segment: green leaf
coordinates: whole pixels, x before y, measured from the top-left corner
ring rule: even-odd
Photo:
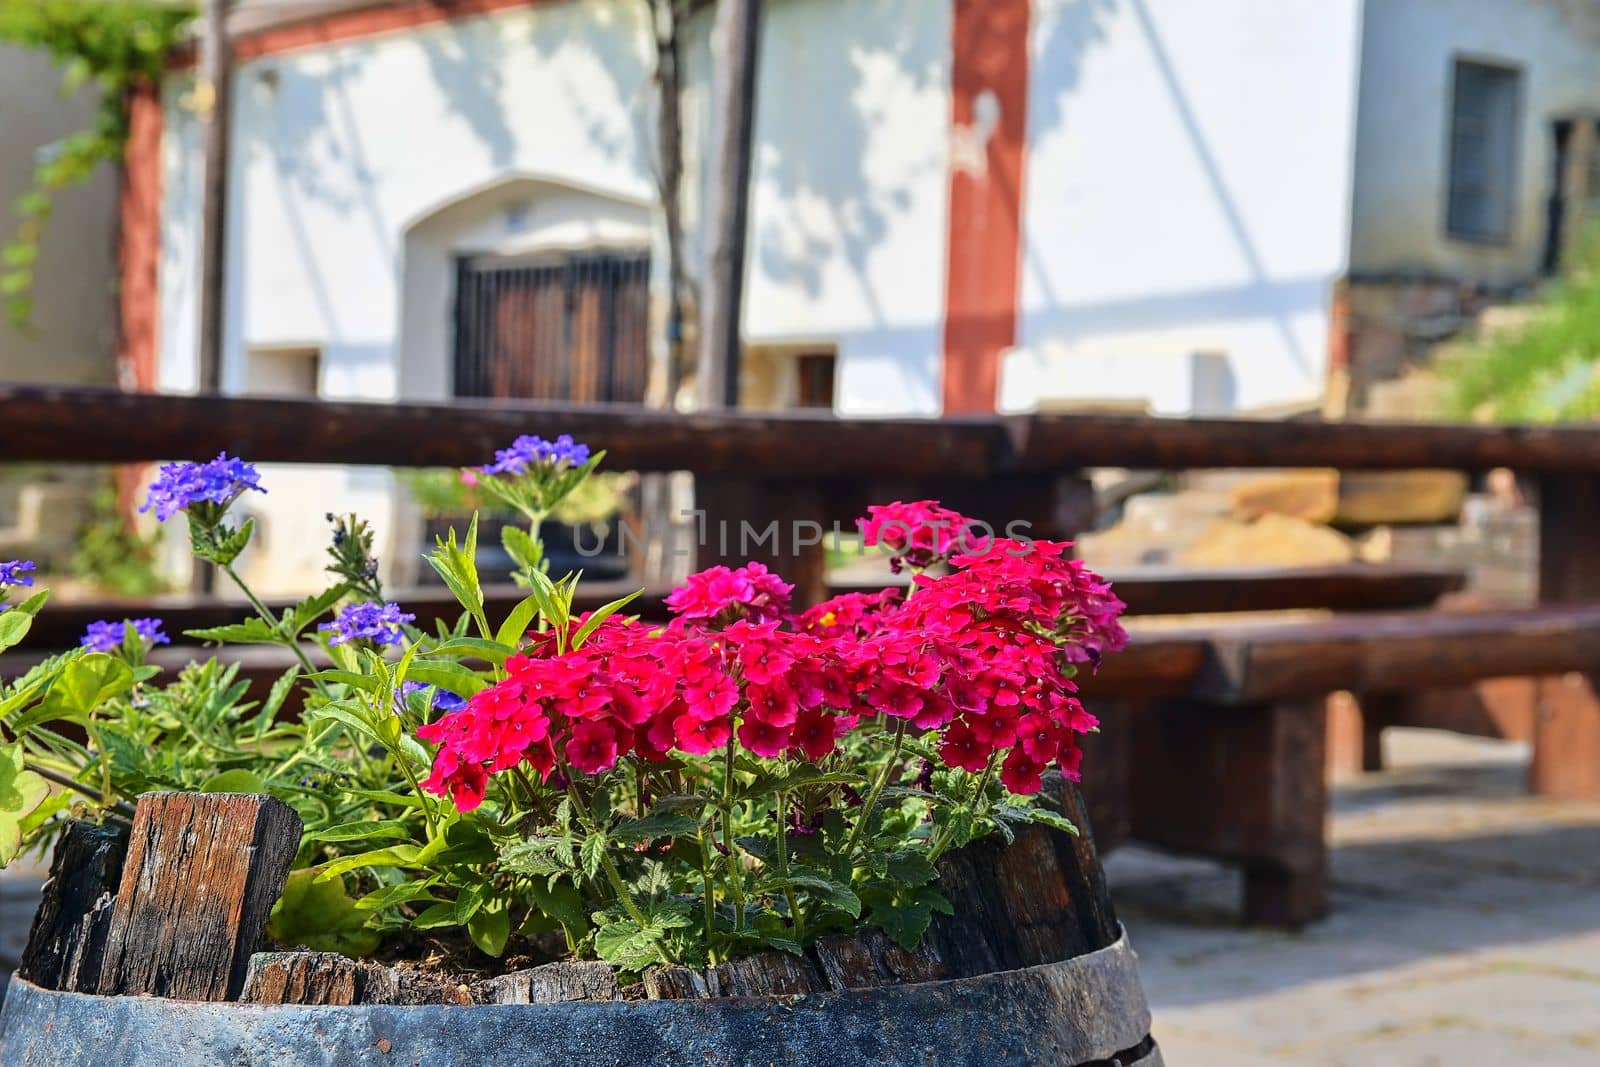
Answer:
[[[588,638],[606,619],[641,595],[644,590],[640,589],[594,610],[572,637],[571,648],[580,648]]]
[[[937,879],[937,871],[923,851],[896,851],[889,856],[887,862],[887,873],[890,878],[910,886],[921,886]]]
[[[509,524],[501,528],[501,545],[519,568],[530,571],[539,568],[543,558],[542,544],[528,532],[520,527]],[[502,484],[497,481],[491,480],[494,485]]]
[[[458,546],[454,529],[449,530],[447,539],[438,539],[436,550],[425,559],[441,578],[460,604],[476,617],[481,618],[483,611],[483,596],[475,562],[478,525],[478,518],[475,512],[463,543]]]
[[[18,644],[27,634],[31,628],[34,617],[49,598],[49,590],[41,590],[19,603],[0,613],[0,652]]]
[[[592,879],[598,872],[602,864],[606,846],[606,839],[601,834],[591,834],[585,838],[581,846],[579,857],[584,874]]]
[[[341,879],[323,880],[314,869],[308,868],[291,872],[282,897],[274,908],[269,920],[268,931],[274,940],[289,946],[302,945],[313,950],[337,952],[353,956],[367,955],[376,950],[381,939],[379,933],[366,926],[369,913],[358,908],[348,895]]]
[[[319,881],[330,881],[347,871],[362,867],[386,868],[391,867],[408,867],[417,863],[420,851],[416,845],[403,844],[391,846],[337,859],[322,866],[316,876]]]
[[[307,835],[304,840],[328,843],[368,840],[379,838],[409,838],[414,831],[414,824],[395,819],[385,820],[365,820],[326,828]]]
[[[49,795],[49,785],[45,779],[25,767],[23,745],[18,742],[0,748],[0,868],[5,867],[20,852],[23,842],[22,821],[43,803]]]
[[[596,954],[602,959],[624,970],[638,971],[659,960],[659,954],[654,945],[655,939],[660,936],[661,931],[652,927],[642,927],[632,919],[623,919],[608,923],[596,930],[594,941]]]
[[[515,647],[519,647],[538,610],[538,600],[534,595],[529,595],[519,602],[512,610],[497,631],[495,639],[499,644]],[[517,528],[508,526],[503,529],[503,534]]]
[[[997,814],[1009,808],[1020,812],[1026,821],[1041,824],[1075,836],[1079,835],[1079,830],[1072,821],[1060,813],[1038,806],[1017,806],[1007,805],[995,810]]]
[[[503,954],[510,931],[510,919],[508,901],[503,897],[498,896],[485,902],[467,922],[468,933],[478,948],[489,956],[497,958]]]
[[[757,767],[757,776],[751,783],[736,790],[736,796],[769,796],[780,791],[787,792],[806,786],[839,784],[862,785],[867,782],[867,775],[848,771],[825,771],[811,764],[799,764],[788,769],[776,771],[765,769],[764,765]]]
[[[134,683],[134,672],[123,660],[104,653],[90,653],[69,664],[50,687],[38,711],[38,719],[28,716],[31,721],[48,721],[54,719],[85,719],[103,702],[129,691]]]
[[[648,841],[659,838],[691,834],[699,830],[699,825],[695,819],[685,815],[660,812],[653,812],[649,815],[624,821],[609,832],[614,839],[626,842]]]
[[[358,899],[354,905],[359,909],[365,911],[373,911],[400,904],[424,900],[436,903],[438,898],[433,895],[434,880],[430,878],[405,882],[373,891]]]
[[[346,790],[349,795],[383,804],[388,804],[421,810],[425,810],[425,803],[422,798],[414,794],[402,794],[388,790],[377,790],[361,788],[354,788]]]
[[[535,879],[530,885],[530,893],[537,908],[560,923],[575,940],[580,939],[589,926],[589,913],[579,890],[566,879],[556,879],[553,885],[543,879]]]
[[[324,719],[332,719],[349,727],[359,735],[388,747],[391,741],[366,717],[365,709],[353,701],[335,701],[307,711],[307,717],[314,722],[319,722]]]
[[[897,945],[908,951],[916,950],[931,922],[933,909],[925,902],[919,900],[896,905],[876,908],[872,911],[869,921],[884,931]]]
[[[185,635],[202,641],[226,643],[259,643],[280,645],[285,643],[283,638],[276,628],[270,626],[260,618],[250,617],[239,623],[215,627],[183,631]]]
[[[480,659],[495,663],[502,663],[518,650],[514,647],[477,638],[463,637],[453,637],[425,650],[431,656],[451,654]]]
[[[222,772],[207,779],[202,785],[200,791],[204,793],[236,793],[261,794],[266,792],[265,786],[259,776],[252,772],[241,768],[238,768]]]
[[[416,681],[452,692],[468,699],[491,684],[471,669],[450,661],[434,660],[417,660],[407,668],[405,680]]]
[[[411,926],[416,929],[428,929],[459,925],[456,915],[456,901],[446,901],[433,904],[425,909],[411,921]]]
[[[371,675],[360,672],[330,668],[317,671],[309,676],[313,679],[346,685],[364,693],[375,694],[381,685],[381,680]]]
[[[563,601],[550,579],[540,571],[534,570],[529,575],[531,589],[541,614],[550,624],[556,633],[558,643],[564,651],[565,636],[568,631],[568,618]]]
[[[776,895],[787,889],[800,889],[832,906],[845,911],[855,918],[859,918],[862,908],[861,900],[850,888],[824,876],[802,872],[791,872],[787,878],[762,879],[755,887],[756,892]]]
[[[305,599],[285,613],[285,620],[290,636],[296,636],[327,613],[339,600],[349,592],[349,584],[340,584]]]

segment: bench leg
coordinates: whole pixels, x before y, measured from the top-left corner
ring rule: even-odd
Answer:
[[[1383,770],[1381,736],[1387,720],[1381,699],[1371,695],[1363,696],[1342,692],[1328,697],[1327,772],[1331,781],[1347,780],[1363,773],[1372,773]]]
[[[1327,915],[1327,875],[1325,862],[1308,869],[1299,869],[1275,862],[1245,863],[1244,870],[1243,914],[1246,924],[1280,927],[1297,928]]]
[[[1303,703],[1222,707],[1190,702],[1160,702],[1135,718],[1130,777],[1130,810],[1133,836],[1161,846],[1239,862],[1245,871],[1245,921],[1299,926],[1326,914],[1326,701],[1318,700]]]
[[[1529,789],[1536,795],[1585,800],[1600,800],[1600,703],[1592,679],[1578,672],[1539,679],[1534,729],[1533,752],[1529,773]]]

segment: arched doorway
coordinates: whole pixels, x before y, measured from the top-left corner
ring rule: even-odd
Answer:
[[[402,395],[416,400],[454,397],[637,402],[644,397],[650,362],[651,212],[649,204],[546,179],[516,176],[451,200],[405,230],[400,341]]]

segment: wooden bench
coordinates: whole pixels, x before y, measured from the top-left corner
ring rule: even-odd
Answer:
[[[1321,916],[1326,908],[1325,779],[1329,696],[1352,690],[1369,709],[1398,703],[1404,694],[1498,678],[1558,674],[1577,664],[1600,663],[1600,608],[1457,614],[1421,610],[1355,614],[1368,604],[1424,606],[1462,584],[1458,572],[1349,564],[1343,567],[1189,572],[1143,567],[1112,575],[1134,615],[1342,608],[1331,618],[1267,623],[1228,618],[1183,628],[1135,629],[1129,648],[1081,682],[1106,728],[1088,741],[1084,787],[1097,837],[1106,849],[1131,836],[1154,844],[1239,862],[1245,873],[1245,917],[1252,922],[1298,925]],[[139,607],[164,616],[173,632],[236,620],[242,606],[212,599],[176,598]],[[116,614],[114,602],[51,609],[32,637],[63,646],[92,618]],[[226,649],[225,658],[241,665],[243,675],[264,686],[293,664],[285,650],[259,646]],[[397,593],[422,619],[454,611],[441,589]],[[179,646],[155,649],[151,660],[174,671],[207,651]],[[581,599],[596,604],[622,593],[621,586],[588,585]],[[509,585],[488,591],[496,610],[508,610],[521,593]],[[660,593],[654,590],[641,604],[646,616],[661,617]],[[1571,683],[1562,679],[1551,692],[1572,701]],[[0,677],[13,669],[13,655],[0,658]],[[1568,762],[1589,762],[1569,750]]]
[[[1119,698],[1129,726],[1126,754],[1129,829],[1133,837],[1164,847],[1234,861],[1243,866],[1246,921],[1295,927],[1324,916],[1327,909],[1326,779],[1327,697],[1344,689],[1365,700],[1397,699],[1397,694],[1508,677],[1536,677],[1544,700],[1566,710],[1561,722],[1588,724],[1577,744],[1540,744],[1535,759],[1564,764],[1566,774],[1590,774],[1600,756],[1600,707],[1587,674],[1600,671],[1600,605],[1459,614],[1427,611],[1387,613],[1272,625],[1219,626],[1206,632],[1139,635],[1119,667],[1084,682],[1085,693]],[[1159,663],[1161,671],[1133,680],[1120,675]]]

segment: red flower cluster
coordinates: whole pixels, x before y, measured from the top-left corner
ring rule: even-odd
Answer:
[[[1072,665],[1121,648],[1127,638],[1116,620],[1122,607],[1103,580],[1066,555],[1066,543],[996,541],[951,560],[952,574],[918,577],[913,594],[902,602],[897,593],[845,594],[780,623],[790,588],[758,564],[697,574],[668,601],[680,617],[665,627],[608,619],[581,648],[558,655],[549,634],[536,637],[528,653],[507,660],[508,677],[418,733],[439,747],[425,789],[450,797],[464,811],[482,803],[488,774],[525,763],[546,778],[560,765],[583,774],[603,773],[625,756],[659,761],[671,750],[702,756],[736,741],[756,757],[822,760],[865,718],[902,719],[918,732],[934,731],[945,763],[979,773],[997,765],[1004,785],[1014,793],[1037,792],[1042,772],[1053,763],[1075,778],[1081,756],[1076,737],[1097,724],[1076,697]]]
[[[896,502],[886,505],[869,506],[867,518],[857,521],[867,547],[882,546],[892,551],[891,566],[897,574],[904,562],[920,569],[947,558],[953,551],[968,552],[985,548],[990,540],[972,533],[973,520],[941,505],[935,500],[908,503]]]
[[[683,619],[708,625],[746,618],[756,621],[778,621],[784,617],[793,587],[760,563],[753,562],[736,569],[716,566],[692,575],[666,598],[666,606]]]

